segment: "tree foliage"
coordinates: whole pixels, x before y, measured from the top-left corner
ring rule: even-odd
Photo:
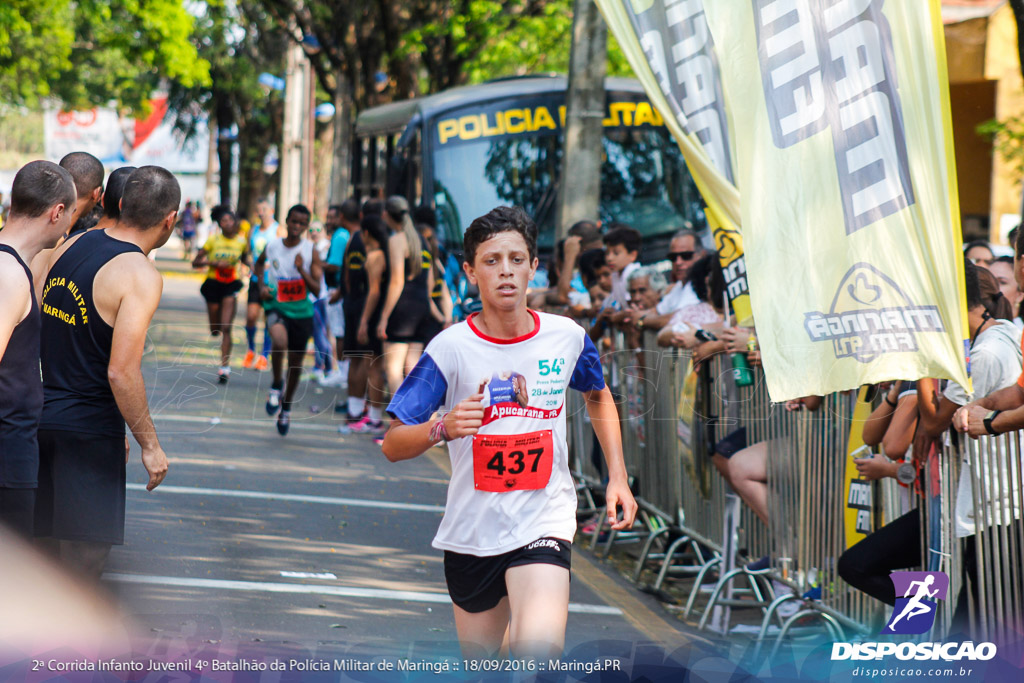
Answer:
[[[153,90],[167,80],[175,80],[188,86],[209,81],[209,64],[199,56],[191,41],[193,18],[186,10],[182,0],[4,0],[0,5],[0,101],[35,106],[46,96],[56,97],[70,108],[105,104],[111,100],[131,109],[143,109]]]

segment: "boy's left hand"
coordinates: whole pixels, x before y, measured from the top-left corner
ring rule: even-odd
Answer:
[[[628,486],[625,482],[615,481],[609,481],[606,490],[606,499],[609,525],[616,530],[623,530],[631,528],[634,522],[638,507]],[[619,508],[624,515],[621,520],[617,520]]]

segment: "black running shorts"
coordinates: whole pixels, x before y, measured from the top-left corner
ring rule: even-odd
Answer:
[[[281,324],[285,327],[287,334],[287,351],[305,351],[313,332],[313,318],[291,318],[282,314],[275,310],[268,310],[266,316],[266,323],[268,328],[272,327],[277,324]]]
[[[123,543],[124,533],[126,476],[125,438],[58,430],[40,429],[38,433],[40,454],[39,483],[36,499],[34,527],[34,536],[76,541],[87,541],[119,545]]]
[[[484,612],[496,606],[508,594],[505,578],[505,571],[512,567],[534,564],[550,564],[570,570],[571,560],[571,544],[564,540],[544,537],[525,546],[496,556],[478,556],[444,551],[444,570],[450,596],[454,604],[470,613]]]
[[[241,281],[237,279],[229,283],[222,282],[208,277],[201,286],[200,292],[204,299],[209,303],[220,303],[226,298],[236,296],[243,286]]]

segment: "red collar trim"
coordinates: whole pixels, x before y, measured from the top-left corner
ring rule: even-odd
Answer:
[[[486,341],[497,344],[513,344],[525,341],[535,336],[539,332],[540,326],[540,321],[539,316],[533,309],[528,309],[534,320],[534,328],[526,334],[512,339],[505,339],[492,337],[485,334],[478,329],[473,321],[475,317],[480,314],[478,312],[472,313],[467,319],[468,326],[477,336]]]

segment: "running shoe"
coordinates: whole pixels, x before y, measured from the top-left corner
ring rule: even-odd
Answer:
[[[285,436],[288,432],[290,424],[290,411],[281,411],[278,417],[276,425],[278,431],[281,436]]]
[[[349,426],[350,431],[354,433],[378,435],[383,434],[385,427],[383,421],[373,421],[368,415]]]
[[[256,357],[255,352],[251,349],[247,351],[242,363],[242,367],[246,369],[251,369],[255,363]]]
[[[221,384],[227,384],[229,378],[230,372],[230,367],[220,367],[217,372],[218,378],[218,382]]]
[[[266,405],[266,413],[271,416],[276,415],[280,407],[281,390],[272,388],[269,392],[268,399]]]
[[[265,356],[261,355],[257,357],[254,367],[255,370],[260,371],[265,371],[268,366],[268,362]]]
[[[347,378],[346,373],[342,373],[341,370],[337,368],[323,375],[324,376],[317,381],[321,386],[347,388]]]
[[[382,445],[384,441],[384,437],[383,436],[379,436],[374,438],[374,443],[379,446],[383,446]]]

